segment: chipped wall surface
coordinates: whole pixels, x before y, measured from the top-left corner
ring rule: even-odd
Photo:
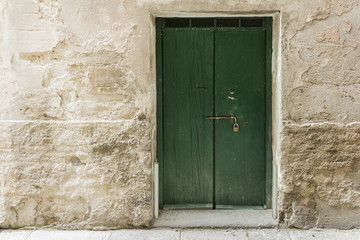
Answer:
[[[360,4],[358,0],[320,0],[308,1],[286,0],[112,0],[106,1],[58,0],[0,0],[0,80],[1,86],[0,103],[0,228],[17,228],[27,226],[48,226],[67,229],[105,229],[149,226],[153,217],[152,164],[154,160],[156,97],[154,16],[165,14],[177,16],[193,13],[232,14],[267,14],[278,13],[280,31],[274,31],[274,38],[279,37],[278,55],[274,62],[274,100],[281,111],[276,113],[273,141],[279,145],[274,148],[274,165],[277,171],[277,210],[279,222],[296,228],[325,227],[351,228],[360,226],[360,105]]]

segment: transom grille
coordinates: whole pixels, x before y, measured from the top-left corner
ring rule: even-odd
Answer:
[[[253,17],[251,18],[169,18],[163,19],[164,27],[169,28],[247,28],[251,27],[260,28],[264,27],[264,18],[260,17]]]

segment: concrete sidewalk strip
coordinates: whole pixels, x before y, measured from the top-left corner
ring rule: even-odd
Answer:
[[[31,234],[34,231],[27,231],[9,230],[0,230],[0,240],[24,240],[28,238]]]
[[[248,229],[247,231],[249,240],[291,240],[288,232],[284,230],[274,229]]]
[[[32,234],[25,240],[43,240],[41,239],[48,240],[108,240],[111,235],[111,231],[91,231],[81,230],[75,231],[45,230],[39,230],[32,232]]]
[[[175,229],[151,229],[147,230],[127,230],[105,231],[96,231],[76,230],[72,231],[54,230],[0,230],[0,240],[180,240],[180,231]]]
[[[247,237],[246,230],[237,230],[229,229],[225,230],[219,229],[215,230],[211,229],[199,229],[195,230],[182,230],[181,232],[181,236],[180,240],[223,240],[221,239],[230,240],[245,240],[249,239]]]
[[[310,239],[319,240],[317,239],[324,240],[322,239],[331,240],[360,240],[360,229],[354,230],[341,230],[330,229],[326,230],[309,230],[305,231],[303,230],[293,231],[289,231],[289,234],[291,238],[291,240],[306,240]]]
[[[167,229],[153,229],[149,230],[125,230],[111,231],[111,235],[109,239],[106,240],[179,240],[180,238],[180,232],[179,230]]]
[[[49,230],[45,229],[37,230],[0,230],[0,240],[360,240],[360,229],[352,230],[336,230],[332,229],[310,230],[276,229],[195,229],[158,229],[138,230],[126,230],[104,231],[87,231],[83,230],[75,231]]]

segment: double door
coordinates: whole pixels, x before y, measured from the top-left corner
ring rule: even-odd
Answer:
[[[160,162],[161,174],[161,205],[165,208],[235,208],[239,206],[265,206],[267,198],[266,164],[267,126],[267,80],[266,28],[175,28],[162,28],[161,35],[162,68],[161,75],[161,115],[161,144],[160,149],[162,157]]]

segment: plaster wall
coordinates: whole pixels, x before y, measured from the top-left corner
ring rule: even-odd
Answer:
[[[0,0],[0,102],[0,228],[17,228],[27,226],[48,226],[67,229],[102,229],[147,227],[153,217],[152,194],[152,163],[154,159],[156,98],[154,42],[154,16],[168,13],[259,14],[279,13],[278,33],[277,67],[274,72],[274,98],[277,116],[274,126],[274,160],[277,172],[275,201],[278,220],[287,226],[300,228],[321,227],[347,228],[360,226],[360,100],[360,49],[360,4],[358,0],[321,0],[307,1],[285,0],[112,0],[105,1],[56,0]]]

